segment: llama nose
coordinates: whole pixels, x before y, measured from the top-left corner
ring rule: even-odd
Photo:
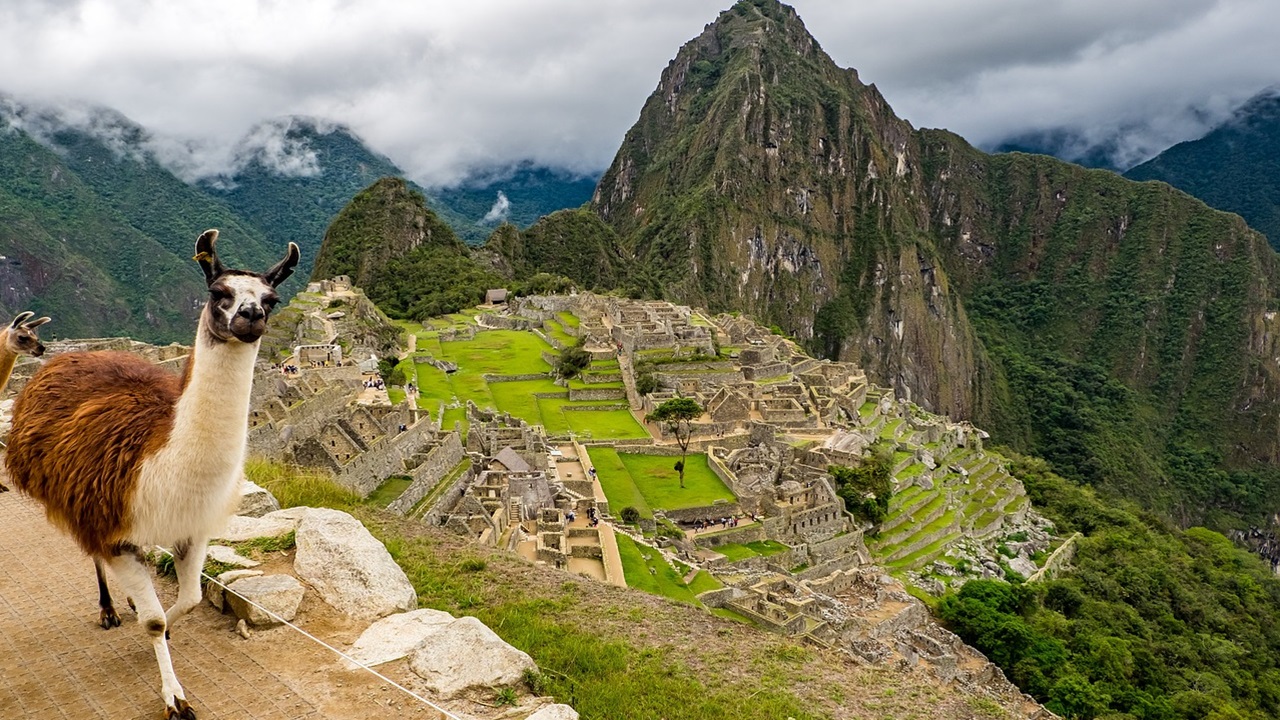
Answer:
[[[253,305],[244,306],[238,311],[237,315],[246,319],[252,322],[263,319],[266,316],[261,307],[255,304]]]

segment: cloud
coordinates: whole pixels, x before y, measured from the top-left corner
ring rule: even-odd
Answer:
[[[313,157],[266,120],[300,114],[346,125],[425,186],[448,185],[481,170],[527,160],[588,174],[607,166],[669,59],[728,3],[724,0],[549,0],[537,3],[479,0],[466,3],[407,3],[400,0],[313,0],[302,5],[274,0],[243,0],[231,3],[177,3],[160,0],[11,0],[0,4],[0,90],[47,105],[108,105],[149,129],[147,148],[188,177],[224,171],[245,158],[241,139],[252,133],[252,153],[286,172],[311,173]],[[1136,156],[1201,131],[1257,90],[1280,81],[1280,46],[1268,36],[1280,15],[1269,0],[1065,0],[1059,3],[989,0],[958,3],[939,0],[795,0],[797,9],[824,48],[843,66],[857,67],[864,81],[875,82],[898,112],[919,125],[950,127],[983,146],[1032,129],[1068,128],[1084,137],[1124,136],[1123,148]]]
[[[504,192],[498,190],[496,200],[491,208],[480,221],[481,224],[486,224],[503,222],[509,217],[511,204]]]

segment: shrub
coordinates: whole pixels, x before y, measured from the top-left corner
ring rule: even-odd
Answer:
[[[623,522],[629,524],[637,524],[640,519],[640,513],[638,509],[632,506],[626,506],[620,512],[620,517]]]

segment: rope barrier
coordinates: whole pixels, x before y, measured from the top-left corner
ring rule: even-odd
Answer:
[[[202,569],[201,576],[220,587],[225,591],[233,594],[269,616],[274,620],[294,630],[302,635],[332,652],[358,668],[362,669],[443,715],[451,720],[465,720],[459,716],[423,697],[377,671],[371,667],[362,663],[317,637],[280,616],[274,612],[232,590],[226,585],[206,573]],[[167,549],[158,547],[158,549],[173,558],[173,554]]]

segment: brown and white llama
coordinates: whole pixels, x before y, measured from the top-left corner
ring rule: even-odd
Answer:
[[[201,601],[200,576],[210,535],[221,528],[237,502],[246,446],[250,393],[259,341],[278,298],[275,289],[291,274],[299,259],[299,248],[290,242],[285,258],[263,274],[225,268],[215,253],[217,230],[208,230],[197,239],[196,256],[205,274],[210,295],[201,312],[192,353],[180,378],[133,354],[118,352],[67,353],[50,360],[26,385],[16,401],[6,463],[15,486],[43,504],[51,521],[69,533],[99,566],[103,627],[120,624],[100,573],[105,564],[136,608],[138,620],[150,635],[160,671],[167,718],[195,719],[172,667],[166,630]],[[155,545],[172,548],[179,585],[178,600],[165,612],[157,596],[140,548]]]
[[[40,326],[50,321],[50,317],[42,317],[35,320],[29,320],[35,313],[28,311],[17,314],[9,325],[0,331],[0,393],[7,386],[18,358],[23,355],[34,357],[41,357],[46,349],[40,341],[36,329]],[[7,492],[8,488],[0,481],[0,492]]]

